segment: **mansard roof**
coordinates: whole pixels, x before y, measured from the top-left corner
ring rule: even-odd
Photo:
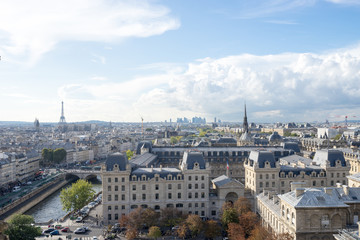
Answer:
[[[149,149],[149,152],[151,152],[152,148],[152,143],[149,141],[140,141],[137,145],[136,149],[136,153],[137,155],[141,154],[141,148],[145,148]]]
[[[329,188],[333,191],[330,193],[326,193],[324,188],[305,188],[303,194],[296,196],[296,191],[292,191],[278,196],[281,200],[286,202],[296,208],[308,208],[331,207],[348,207],[338,195],[335,188]]]
[[[198,164],[200,169],[204,169],[206,168],[206,164],[202,153],[200,152],[185,152],[183,156],[182,162],[181,164],[183,167],[186,163],[187,169],[193,169],[196,163]]]
[[[156,173],[158,175],[162,178],[165,178],[170,175],[174,176],[173,177],[178,175],[181,174],[182,176],[182,171],[176,168],[139,168],[131,172],[132,177],[134,175],[138,177],[140,177],[144,175],[149,178],[154,178]]]
[[[336,162],[339,160],[341,164],[341,166],[346,166],[346,162],[342,151],[331,149],[326,149],[324,150],[317,150],[314,157],[313,161],[318,165],[322,166],[326,166],[328,161],[331,168],[336,166]]]
[[[108,171],[113,171],[113,169],[115,164],[118,165],[120,171],[124,171],[126,170],[126,166],[128,163],[127,155],[126,157],[124,154],[118,152],[113,154],[112,154],[108,156],[105,163],[107,172]]]
[[[282,144],[284,149],[290,149],[297,153],[300,153],[300,149],[298,143],[294,142],[285,142],[283,143]]]
[[[251,165],[257,163],[259,168],[264,168],[267,161],[268,162],[269,162],[271,168],[275,168],[276,166],[276,160],[275,160],[273,152],[260,150],[255,150],[257,151],[251,151],[249,158],[250,162]]]

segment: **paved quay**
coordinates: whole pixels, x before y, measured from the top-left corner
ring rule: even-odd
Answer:
[[[60,225],[63,227],[69,227],[71,231],[67,233],[65,232],[60,232],[61,235],[55,235],[51,237],[49,234],[44,235],[35,239],[40,240],[50,240],[48,239],[61,240],[73,239],[77,238],[83,240],[92,240],[94,236],[100,239],[105,240],[104,235],[107,226],[104,227],[102,224],[102,204],[99,204],[94,208],[90,211],[88,216],[84,218],[84,221],[80,223],[75,222],[75,220],[70,220],[70,218],[66,218],[64,221],[54,221],[51,225]],[[74,232],[77,228],[84,226],[89,227],[89,231],[83,234],[75,234]],[[45,226],[41,226],[42,230],[45,230],[49,227],[44,225]],[[68,237],[71,236],[71,238]]]

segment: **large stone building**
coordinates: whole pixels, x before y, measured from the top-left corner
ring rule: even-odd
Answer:
[[[295,237],[294,240],[327,240],[334,239],[333,234],[338,232],[339,229],[346,228],[352,226],[357,223],[360,210],[360,188],[350,188],[345,185],[338,184],[338,187],[322,188],[303,188],[301,183],[294,183],[292,191],[288,193],[278,195],[271,192],[265,191],[257,196],[257,212],[261,217],[263,226],[276,233],[288,233]]]
[[[209,175],[210,179],[213,179],[221,175],[226,175],[227,167],[227,162],[229,165],[229,177],[236,179],[244,183],[245,181],[244,161],[248,158],[251,151],[254,150],[259,149],[259,147],[252,146],[227,146],[219,147],[209,146],[187,147],[177,147],[179,146],[169,147],[154,146],[149,142],[144,141],[139,143],[136,150],[136,154],[139,155],[143,154],[147,152],[153,154],[156,158],[153,163],[157,168],[161,165],[165,167],[177,167],[185,152],[190,151],[194,151],[201,152],[205,160],[209,165],[211,169]],[[283,147],[260,147],[263,149],[273,152],[275,160],[278,160],[282,157],[294,154],[293,149],[286,149]]]
[[[151,167],[145,168],[130,164],[125,156],[119,153],[110,155],[102,169],[103,189],[103,215],[105,223],[112,223],[117,222],[121,215],[126,214],[137,208],[151,208],[157,211],[167,207],[171,208],[175,208],[185,213],[196,214],[202,217],[215,218],[219,218],[219,211],[222,205],[226,201],[234,201],[239,197],[244,195],[244,188],[243,184],[236,180],[228,178],[227,176],[221,176],[210,181],[209,177],[211,169],[201,153],[197,152],[185,152],[181,160],[178,168],[162,167]]]
[[[304,182],[306,187],[320,187],[335,186],[336,183],[347,184],[347,178],[350,168],[345,160],[342,152],[338,150],[318,150],[315,155],[313,160],[304,158],[297,155],[288,156],[280,159],[280,161],[276,161],[272,152],[268,151],[256,150],[258,151],[252,151],[248,159],[244,164],[245,168],[245,175],[246,179],[245,184],[245,189],[250,189],[252,194],[256,195],[265,190],[270,191],[274,191],[278,193],[285,193],[291,191],[291,182]]]

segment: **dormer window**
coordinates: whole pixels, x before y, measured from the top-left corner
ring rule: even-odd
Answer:
[[[289,175],[289,177],[293,177],[293,172],[290,172]]]
[[[114,168],[118,168],[118,165],[116,164],[115,163]]]
[[[198,168],[199,166],[199,164],[197,162],[194,164],[195,168]]]
[[[132,176],[132,181],[136,181],[136,176]]]
[[[146,176],[142,176],[142,181],[146,181]]]

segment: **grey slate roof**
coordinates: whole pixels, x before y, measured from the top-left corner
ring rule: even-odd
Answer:
[[[187,169],[193,169],[196,162],[197,164],[198,162],[200,170],[201,169],[205,169],[206,168],[206,164],[202,153],[200,152],[184,152],[184,153],[181,165],[184,166],[185,164],[187,165]]]
[[[292,142],[286,142],[282,144],[284,149],[290,149],[297,153],[300,153],[300,149],[298,143]]]
[[[141,154],[141,149],[142,147],[150,149],[149,150],[150,153],[152,150],[152,143],[149,141],[140,141],[137,145],[136,150],[136,154],[139,155]]]
[[[132,175],[134,175],[138,177],[138,178],[144,175],[148,177],[149,178],[154,178],[155,174],[161,175],[159,176],[162,178],[166,178],[169,174],[175,177],[179,174],[183,175],[182,174],[181,170],[180,170],[176,168],[139,168],[133,171],[132,170]]]
[[[278,141],[282,141],[284,139],[277,133],[279,132],[274,131],[269,137],[269,141],[272,142]]]
[[[327,150],[317,150],[316,152],[313,160],[317,165],[326,166],[326,165],[328,161],[331,167],[337,166],[336,165],[336,161],[339,160],[340,160],[341,164],[341,166],[346,166],[346,162],[342,151],[330,149],[325,149]]]
[[[251,151],[249,158],[250,164],[252,165],[257,163],[259,168],[264,168],[267,161],[269,162],[271,168],[275,168],[276,166],[276,161],[272,152],[268,151],[265,151],[259,150],[257,151]]]
[[[280,195],[279,196],[280,199],[288,203],[296,208],[309,208],[330,207],[348,207],[338,195],[335,188],[330,188],[333,190],[331,194],[326,193],[324,188],[306,188],[303,194],[296,197],[296,193],[294,191]]]
[[[114,167],[115,163],[116,164],[119,166],[119,170],[121,171],[125,171],[126,170],[126,166],[128,162],[127,157],[125,155],[118,152],[113,154],[112,154],[108,156],[105,163],[107,172],[108,171],[112,171]]]
[[[157,155],[150,153],[144,153],[144,154],[133,157],[135,158],[130,159],[130,163],[141,167],[149,167],[155,163],[157,158]]]
[[[224,175],[222,175],[212,180],[213,183],[218,187],[220,187],[226,184],[231,182],[232,180],[228,177]]]
[[[307,158],[297,155],[291,155],[284,157],[280,158],[280,163],[281,165],[285,165],[298,164],[299,162],[303,163],[308,166],[310,166],[313,160],[309,158]]]

